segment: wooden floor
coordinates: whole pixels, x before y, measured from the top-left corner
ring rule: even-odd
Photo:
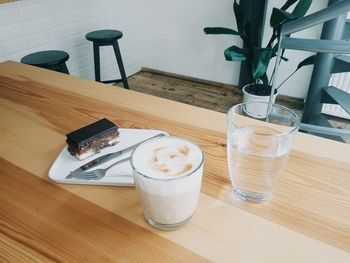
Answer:
[[[157,96],[196,106],[217,111],[226,113],[230,107],[241,102],[242,102],[242,93],[240,89],[232,85],[226,85],[202,81],[201,80],[182,78],[178,76],[173,76],[144,70],[128,78],[129,85],[132,90]],[[301,113],[303,106],[303,99],[292,99],[288,97],[279,95],[277,99],[278,103],[286,106]]]
[[[152,70],[146,69],[133,75],[128,78],[130,89],[136,91],[164,98],[192,105],[220,112],[226,113],[230,107],[238,103],[242,102],[242,93],[240,89],[232,85],[221,84],[179,76],[178,75],[159,72]],[[300,117],[302,114],[304,103],[303,99],[293,98],[287,96],[279,95],[276,100],[278,104],[283,105],[295,111]],[[328,118],[334,127],[350,129],[350,121],[335,117],[328,117]],[[344,138],[348,144],[350,142],[350,138]],[[117,86],[123,86],[120,82]]]

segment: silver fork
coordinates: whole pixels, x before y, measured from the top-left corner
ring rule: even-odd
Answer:
[[[99,180],[103,178],[107,173],[109,169],[116,165],[120,163],[125,162],[131,159],[131,157],[129,157],[119,160],[116,162],[105,168],[102,168],[89,171],[82,172],[74,175],[74,178],[88,180]]]

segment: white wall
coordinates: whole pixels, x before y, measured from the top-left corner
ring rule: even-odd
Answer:
[[[85,34],[90,31],[101,28],[115,28],[123,31],[124,36],[120,41],[121,49],[127,75],[132,74],[140,70],[142,66],[198,78],[237,85],[239,78],[240,63],[225,61],[223,53],[224,49],[234,44],[240,46],[241,42],[239,38],[234,36],[204,35],[203,28],[207,26],[222,26],[236,28],[232,7],[233,0],[132,0],[24,0],[0,5],[0,62],[9,59],[19,61],[24,55],[38,50],[53,49],[67,50],[71,57],[68,62],[69,69],[72,74],[86,78],[94,79],[92,44],[85,39]],[[312,66],[301,70],[281,88],[281,93],[296,97],[305,97],[312,70]],[[112,48],[104,47],[102,51],[102,78],[113,78],[119,76]],[[310,53],[294,51],[287,51],[285,55],[291,60],[287,63],[282,64],[277,81],[281,81]],[[320,26],[294,35],[298,37],[318,38],[320,34]],[[313,1],[310,13],[327,6],[327,0]],[[273,5],[279,6],[286,1],[274,0],[269,0],[267,15],[269,17]]]
[[[224,49],[234,44],[240,46],[241,42],[238,37],[232,36],[206,35],[202,32],[205,26],[222,26],[236,28],[235,20],[232,7],[233,0],[176,0],[149,0],[143,2],[142,7],[143,13],[141,18],[144,30],[143,41],[143,46],[147,52],[143,54],[143,66],[199,78],[237,85],[239,80],[240,62],[226,62],[223,53]],[[311,65],[307,68],[302,69],[281,88],[281,94],[304,98],[306,94],[312,70]],[[291,60],[281,66],[278,80],[282,80],[294,70],[300,61],[307,57],[311,53],[294,51],[288,51],[284,54]],[[316,27],[294,35],[296,37],[319,38],[321,27]],[[327,5],[328,0],[317,0],[312,3],[309,13],[322,9]],[[277,0],[268,0],[267,14],[268,20],[273,6],[281,7],[285,1]],[[269,21],[267,21],[265,29],[269,30]]]
[[[238,37],[205,35],[202,29],[207,26],[216,26],[235,27],[235,21],[232,8],[233,0],[179,0],[175,1],[171,0],[149,0],[141,2],[141,21],[143,21],[142,40],[144,50],[142,64],[143,66],[179,74],[210,80],[227,83],[238,83],[239,77],[240,64],[225,61],[223,50],[233,44],[240,45],[240,40]]]
[[[51,49],[66,50],[70,55],[67,65],[71,74],[94,80],[93,56],[92,43],[85,39],[85,34],[93,30],[104,28],[108,28],[121,30],[125,36],[119,41],[127,76],[141,70],[138,42],[139,44],[139,22],[136,14],[139,10],[136,1],[130,0],[23,0],[0,5],[0,62],[9,59],[18,61],[25,55],[37,51]],[[101,63],[102,79],[120,77],[112,47],[102,47],[101,52]]]

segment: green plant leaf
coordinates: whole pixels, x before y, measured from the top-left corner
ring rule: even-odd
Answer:
[[[300,0],[292,12],[292,13],[296,18],[303,17],[305,15],[309,8],[312,2],[312,0]]]
[[[209,34],[218,34],[235,35],[241,35],[236,31],[234,30],[229,28],[219,27],[206,27],[202,30],[204,30],[204,33]]]
[[[252,49],[252,46],[261,47],[262,37],[262,21],[258,21],[260,20],[255,17],[255,11],[256,7],[255,0],[239,0],[241,1],[233,0],[233,8],[236,20],[237,27],[237,31],[238,31],[243,41],[243,47],[246,49]]]
[[[224,51],[225,59],[228,61],[244,61],[247,59],[246,54],[244,50],[244,49],[238,47],[234,45],[228,48]]]
[[[277,8],[273,8],[272,13],[270,19],[270,26],[273,28],[277,27],[277,26],[282,24],[288,21],[296,18],[295,15],[292,14],[284,10],[279,9]]]
[[[251,37],[247,35],[245,31],[247,27],[247,23],[251,24],[251,19],[253,12],[254,0],[240,0],[238,5],[237,0],[235,0],[233,4],[233,7],[236,19],[237,27],[238,31],[242,37],[244,36]]]
[[[299,1],[292,12],[292,13],[285,11],[285,7],[284,5],[281,9],[275,8],[273,8],[272,13],[270,19],[270,26],[274,28],[287,22],[304,16],[308,10],[312,2],[312,0],[299,0]],[[293,4],[291,0],[289,4]],[[287,6],[287,8],[291,5]],[[295,0],[294,3],[296,2]]]
[[[253,12],[253,10],[254,0],[240,0],[241,14],[242,12],[243,17],[242,21],[243,25],[243,27],[245,27],[247,23],[251,23],[251,19]]]
[[[299,0],[288,0],[281,8],[282,10],[286,10],[292,5]]]
[[[269,85],[269,83],[268,78],[266,73],[264,74],[259,78],[263,81],[264,86],[265,85]]]
[[[300,68],[305,66],[314,64],[316,57],[316,55],[312,55],[308,57],[298,64],[296,71],[300,69]]]
[[[273,49],[271,48],[254,48],[253,55],[252,71],[253,79],[258,79],[262,77],[266,73],[271,57],[272,59],[273,53]]]
[[[242,35],[244,34],[245,20],[245,18],[241,7],[242,6],[237,3],[237,0],[235,0],[233,4],[233,7],[236,20],[238,32]]]
[[[245,35],[247,36],[243,44],[243,47],[248,50],[249,53],[251,53],[253,49],[254,45],[255,47],[257,43],[254,43],[255,39],[256,41],[255,37],[252,37],[251,34],[251,27],[250,22],[247,22],[245,25]]]

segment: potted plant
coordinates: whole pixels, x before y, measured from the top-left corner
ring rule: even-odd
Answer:
[[[273,70],[270,78],[267,74],[268,67],[272,59],[276,57],[279,45],[279,34],[281,26],[287,22],[304,16],[312,3],[312,0],[287,0],[285,4],[280,8],[273,8],[269,23],[272,28],[272,33],[270,39],[264,48],[262,45],[262,33],[263,21],[260,22],[256,29],[251,20],[255,0],[241,0],[238,2],[234,0],[233,4],[233,8],[237,24],[237,30],[223,27],[207,27],[203,29],[206,34],[221,34],[239,36],[242,40],[243,46],[241,47],[234,45],[224,50],[225,59],[228,61],[244,61],[248,75],[249,83],[242,88],[244,96],[244,101],[268,101],[271,91],[271,86],[272,80],[275,76],[275,70]],[[304,66],[312,64],[315,56],[311,56],[300,63],[295,71],[284,81],[277,87],[275,97],[276,97],[278,88],[287,80],[299,69]],[[284,56],[282,51],[282,60],[289,61]],[[295,4],[292,12],[287,11]],[[251,34],[257,31],[257,34]]]

